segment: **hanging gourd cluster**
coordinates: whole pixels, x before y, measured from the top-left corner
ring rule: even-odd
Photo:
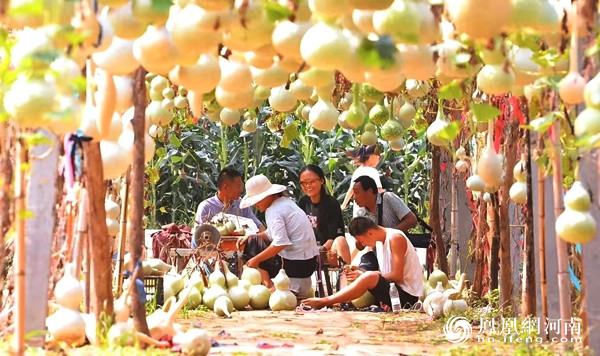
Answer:
[[[23,11],[21,1],[11,1],[7,20],[16,41],[3,56],[9,55],[12,68],[20,70],[19,75],[6,81],[2,95],[7,116],[22,127],[45,127],[59,134],[82,130],[84,134],[100,141],[105,179],[120,177],[132,161],[132,74],[141,64],[150,74],[146,77],[149,101],[146,111],[146,161],[154,154],[154,137],[162,136],[162,127],[172,122],[175,110],[190,110],[197,119],[203,117],[223,125],[237,125],[243,118],[243,130],[252,132],[258,128],[256,109],[267,101],[274,112],[294,114],[317,130],[327,131],[339,126],[356,131],[362,144],[375,144],[379,138],[387,140],[394,151],[402,149],[404,132],[411,124],[430,90],[428,80],[435,78],[442,85],[463,80],[466,88],[474,78],[479,98],[506,94],[525,95],[530,101],[541,97],[544,76],[564,76],[557,87],[560,98],[567,106],[585,102],[587,107],[574,122],[576,137],[590,137],[593,143],[600,132],[600,78],[586,82],[577,71],[576,56],[558,59],[550,66],[541,66],[533,49],[519,38],[528,36],[558,52],[565,30],[571,34],[571,53],[577,53],[578,35],[588,33],[568,0],[317,0],[299,1],[277,0],[176,0],[173,4],[142,0],[100,0],[99,13],[95,15],[89,0],[82,1],[82,14],[75,15],[75,2],[65,2],[62,8],[40,14]],[[488,129],[487,143],[479,158],[458,157],[457,169],[474,173],[467,180],[468,189],[489,193],[495,191],[503,184],[503,158],[493,148],[493,130]],[[441,100],[435,121],[426,130],[430,144],[449,147],[448,120]],[[335,93],[337,71],[353,84],[351,91]],[[526,188],[518,178],[511,195],[516,203],[524,203]],[[87,92],[83,103],[80,73],[88,57]],[[271,131],[282,128],[275,118],[266,123]],[[466,115],[477,122],[473,112]]]

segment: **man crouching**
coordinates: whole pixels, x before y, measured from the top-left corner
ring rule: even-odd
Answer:
[[[391,282],[395,283],[400,295],[400,301],[403,308],[409,308],[418,301],[418,297],[423,293],[423,285],[422,269],[414,247],[402,231],[390,228],[383,228],[367,217],[356,217],[349,223],[349,233],[355,237],[357,241],[366,246],[375,247],[377,254],[377,264],[374,263],[370,265],[377,265],[378,270],[369,271],[353,266],[350,271],[344,271],[350,284],[345,288],[330,296],[322,298],[311,298],[302,300],[302,304],[317,309],[338,303],[351,301],[362,296],[366,291],[370,291],[378,303],[391,307],[389,292]]]

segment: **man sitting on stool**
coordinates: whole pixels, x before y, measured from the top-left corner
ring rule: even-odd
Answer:
[[[362,245],[373,247],[377,246],[377,270],[370,271],[354,266],[351,271],[345,271],[346,277],[350,283],[347,287],[332,295],[322,298],[311,298],[302,300],[302,304],[318,309],[338,303],[351,301],[362,296],[368,290],[375,298],[377,303],[391,307],[391,303],[389,295],[390,283],[395,283],[400,295],[400,300],[402,308],[409,308],[416,303],[423,292],[422,269],[414,247],[402,231],[390,228],[383,228],[367,217],[356,217],[350,222],[349,233],[355,237]]]

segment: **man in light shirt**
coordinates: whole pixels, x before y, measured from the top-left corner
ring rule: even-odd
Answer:
[[[227,214],[231,214],[252,219],[261,232],[265,230],[264,226],[257,218],[250,207],[244,208],[240,208],[240,197],[244,187],[241,175],[238,171],[232,168],[226,167],[219,174],[217,181],[218,192],[215,195],[201,202],[198,207],[196,212],[194,225],[191,231],[195,231],[196,227],[206,222],[210,221],[212,217],[222,212]],[[193,240],[192,245],[195,249],[195,241]]]

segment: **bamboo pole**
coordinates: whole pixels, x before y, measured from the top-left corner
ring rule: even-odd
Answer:
[[[449,277],[454,279],[457,272],[458,250],[458,195],[457,186],[459,173],[455,166],[453,168],[453,178],[451,182],[451,249],[450,273]]]
[[[144,157],[145,123],[146,93],[145,79],[146,71],[140,66],[135,73],[134,78],[134,115],[132,120],[132,124],[134,136],[133,163],[131,169],[131,218],[130,222],[131,226],[129,246],[129,251],[131,256],[130,269],[135,272],[132,278],[140,277],[143,281],[143,270],[135,267],[141,258],[144,244],[144,233],[142,228],[143,212],[145,161]],[[149,335],[149,331],[146,319],[145,305],[140,300],[137,288],[132,288],[132,311],[135,329],[139,332]],[[135,283],[135,278],[131,282]],[[144,342],[141,347],[145,347]]]
[[[539,212],[538,217],[538,224],[539,228],[538,232],[539,258],[541,293],[541,310],[542,316],[541,320],[545,320],[549,317],[548,310],[547,284],[546,257],[546,231],[545,227],[546,223],[545,208],[546,201],[545,186],[546,179],[543,167],[538,166],[538,208]],[[538,151],[543,151],[544,141],[540,134],[538,137]],[[528,209],[532,210],[534,203],[528,204]],[[530,201],[529,190],[528,192],[528,202]],[[525,292],[522,297],[526,297]]]
[[[80,189],[79,196],[78,207],[77,228],[77,234],[75,244],[73,259],[74,264],[76,273],[79,274],[81,270],[82,263],[84,252],[84,247],[87,236],[87,215],[88,211],[87,206],[87,192],[84,187]]]
[[[27,162],[27,151],[23,139],[19,137],[16,147],[15,199],[15,226],[16,234],[13,271],[14,269],[15,293],[16,293],[15,302],[16,313],[15,314],[15,329],[13,343],[13,351],[15,355],[24,355],[25,321],[25,305],[26,301],[25,278],[25,260],[26,256],[25,231],[26,192],[25,171],[25,166]]]
[[[117,295],[121,295],[123,282],[123,272],[124,252],[126,247],[127,223],[127,218],[129,190],[131,167],[129,167],[124,177],[122,192],[121,203],[120,228],[118,238],[118,251],[116,271],[117,291]]]
[[[500,307],[505,310],[512,307],[513,282],[512,279],[511,253],[510,249],[511,241],[510,218],[509,214],[510,200],[509,191],[513,183],[514,177],[513,171],[516,163],[518,135],[518,122],[512,114],[507,123],[507,134],[505,148],[505,179],[500,194],[499,212],[500,256]]]
[[[560,238],[556,238],[557,247],[558,271],[558,281],[561,329],[561,337],[567,337],[566,322],[571,318],[570,281],[568,271],[568,258],[566,242]],[[553,175],[554,201],[554,208],[556,217],[560,216],[564,211],[563,190],[562,153],[560,138],[560,122],[556,121],[551,128],[552,149],[553,155],[552,159]]]

